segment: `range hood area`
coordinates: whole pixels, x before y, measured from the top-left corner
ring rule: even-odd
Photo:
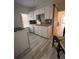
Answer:
[[[37,24],[41,24],[44,23],[45,15],[46,14],[38,14],[40,15],[36,15]]]
[[[40,25],[51,24],[52,23],[52,19],[45,19],[45,14],[38,14],[40,15],[36,15],[36,20],[32,20],[28,21],[31,23],[29,24],[35,24],[39,25],[42,24]]]

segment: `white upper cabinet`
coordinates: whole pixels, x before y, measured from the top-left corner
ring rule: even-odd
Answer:
[[[36,15],[38,15],[38,10],[35,10],[34,13],[34,18],[36,21]]]
[[[39,10],[38,8],[38,14],[44,14],[44,8],[40,8]]]
[[[29,20],[34,20],[34,12],[32,11],[33,12],[29,12]]]
[[[35,16],[36,15],[45,13],[44,12],[44,8],[41,8],[34,11]]]
[[[50,6],[46,6],[44,9],[45,17],[45,19],[52,19],[53,15],[53,6],[49,5]]]
[[[46,6],[44,9],[45,15],[45,19],[49,19],[50,13],[49,15],[50,10],[50,6]]]
[[[41,8],[34,11],[34,18],[36,21],[36,15],[43,14],[44,14],[44,8]]]
[[[49,9],[49,19],[53,19],[53,6],[51,5]]]
[[[52,19],[53,15],[53,6],[51,5],[47,6],[46,6],[42,8],[38,9],[34,10],[36,11],[29,12],[29,20],[36,20],[36,15],[43,14],[45,14],[45,19]]]
[[[40,14],[39,13],[39,10],[35,10],[34,13],[36,15]]]

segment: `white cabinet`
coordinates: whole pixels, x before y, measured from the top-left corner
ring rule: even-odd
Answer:
[[[47,33],[48,33],[47,28],[49,27],[41,26],[41,36],[48,38],[46,37],[48,36]]]
[[[34,28],[35,34],[39,34],[39,27],[38,26],[34,26]]]
[[[34,20],[36,20],[36,11],[34,11]]]
[[[50,9],[49,10],[50,6],[46,6],[44,9],[45,15],[45,19],[49,19],[50,13],[49,15]]]
[[[35,28],[35,34],[37,34],[41,36],[46,38],[50,38],[50,37],[52,34],[52,26],[37,26],[33,27]]]
[[[45,17],[45,19],[52,19],[53,15],[53,6],[49,5],[50,6],[46,6],[44,9]]]
[[[29,20],[34,20],[34,11],[30,12],[29,13]]]
[[[33,32],[33,27],[34,26],[30,25],[30,32]]]
[[[49,19],[53,19],[53,6],[51,5],[49,9]]]
[[[45,19],[52,19],[53,15],[53,6],[51,5],[49,5],[42,8],[38,9],[37,9],[34,11],[29,12],[29,20],[36,20],[36,15],[43,14],[45,14]]]
[[[36,21],[36,15],[43,14],[44,14],[44,8],[41,8],[34,11],[34,18]]]
[[[36,15],[40,14],[39,13],[39,9],[38,9],[34,11],[34,18],[36,21]]]
[[[38,14],[44,14],[44,8],[40,8],[39,10],[38,8]]]
[[[34,13],[36,15],[40,14],[39,13],[39,10],[35,10]]]
[[[35,10],[34,13],[34,18],[36,21],[36,15],[38,15],[38,10]]]
[[[36,15],[45,13],[44,12],[44,8],[41,8],[34,11],[35,16]]]
[[[30,25],[30,32],[34,32],[34,26],[32,25]]]

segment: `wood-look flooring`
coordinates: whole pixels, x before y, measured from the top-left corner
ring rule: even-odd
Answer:
[[[52,47],[51,43],[51,39],[49,39],[43,38],[39,36],[32,33],[29,33],[29,38],[30,44],[30,48],[27,53],[24,53],[24,56],[19,56],[19,58],[17,59],[59,59],[57,57],[57,53],[55,49],[53,48]],[[65,57],[63,53],[61,51],[61,59],[65,59]],[[25,50],[25,52],[26,52],[26,51]]]

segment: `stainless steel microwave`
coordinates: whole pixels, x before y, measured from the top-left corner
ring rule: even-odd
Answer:
[[[32,24],[36,24],[36,20],[30,20],[29,23]]]

